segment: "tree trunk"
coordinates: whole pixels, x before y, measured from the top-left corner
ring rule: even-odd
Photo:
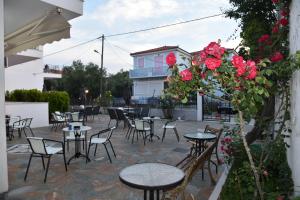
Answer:
[[[246,138],[247,143],[249,144],[253,143],[256,139],[260,138],[264,130],[266,130],[267,126],[269,126],[269,123],[266,123],[271,121],[274,119],[275,101],[275,96],[270,96],[269,98],[265,100],[265,103],[262,109],[262,112],[260,113],[256,119],[253,129],[249,132],[247,133]]]

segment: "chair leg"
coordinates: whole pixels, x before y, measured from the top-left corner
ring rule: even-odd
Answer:
[[[162,143],[165,137],[166,132],[166,128],[164,128],[162,139]]]
[[[28,127],[30,131],[32,136],[34,137],[35,136],[31,128],[29,127]]]
[[[135,132],[136,134],[137,130],[134,130],[132,137],[132,145],[134,141]]]
[[[174,131],[176,135],[178,143],[180,140],[179,135],[177,130],[176,127],[174,127]]]
[[[33,156],[31,153],[29,160],[26,171],[24,179],[25,182],[27,178],[27,176],[31,162],[32,156]]]
[[[111,119],[110,118],[108,125],[108,129],[110,127]]]
[[[67,150],[69,153],[69,140],[67,140]]]
[[[116,158],[116,154],[113,147],[112,143],[109,141],[109,143],[113,152],[113,153]]]
[[[128,129],[125,135],[125,137],[126,139],[131,128],[129,126]]]
[[[97,143],[94,151],[94,156],[96,156],[96,153],[98,145]]]
[[[66,160],[65,151],[63,151],[63,156],[65,168],[66,172],[67,170],[67,164]]]
[[[45,157],[41,156],[42,160],[43,168],[45,171],[45,167],[44,158]]]
[[[143,135],[144,145],[145,147],[146,141],[146,130],[144,134]]]
[[[51,156],[49,156],[46,169],[44,180],[44,184],[46,182],[47,178],[48,171],[50,163]]]
[[[103,144],[107,153],[108,157],[110,161],[111,164],[112,162],[110,155],[106,146],[106,144]]]
[[[27,137],[26,130],[26,128],[21,129],[23,130],[25,137]]]

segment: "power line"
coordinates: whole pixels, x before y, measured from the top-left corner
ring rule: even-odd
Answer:
[[[220,13],[218,14],[212,15],[199,18],[189,20],[181,22],[174,23],[165,25],[159,26],[143,29],[132,31],[122,33],[112,34],[105,36],[106,37],[113,37],[125,35],[139,33],[139,32],[143,32],[151,30],[159,29],[169,27],[178,25],[183,24],[192,23],[190,22],[200,21],[205,19],[212,18],[224,15],[224,13]],[[54,55],[77,47],[94,41],[99,39],[103,37],[102,36],[98,36],[97,38],[92,39],[67,48],[42,56],[44,57],[42,58]]]
[[[194,19],[181,22],[174,23],[160,26],[138,30],[122,33],[108,35],[104,37],[112,37],[124,35],[137,33],[147,31],[152,30],[174,26],[182,24],[190,23],[191,22],[198,21],[206,19],[215,17],[220,16],[225,14],[223,13],[219,13],[221,14],[217,14],[209,16],[198,18]]]

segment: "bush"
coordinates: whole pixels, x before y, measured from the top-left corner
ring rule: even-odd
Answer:
[[[69,96],[67,92],[56,91],[42,92],[36,89],[25,90],[23,89],[17,89],[19,90],[15,90],[10,93],[6,92],[6,100],[8,101],[23,102],[48,102],[49,104],[49,115],[53,112],[58,111],[64,112],[68,110],[68,108],[70,100]]]

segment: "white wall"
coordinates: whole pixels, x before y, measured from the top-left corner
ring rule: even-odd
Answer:
[[[3,193],[7,191],[8,191],[8,178],[7,163],[6,142],[5,114],[4,105],[5,100],[4,97],[5,88],[4,73],[4,15],[3,17],[4,9],[4,0],[0,0],[0,156],[1,160],[0,169],[0,200],[3,196]]]
[[[136,97],[152,97],[154,92],[154,96],[160,96],[162,93],[163,88],[164,90],[164,79],[156,80],[145,80],[139,79],[141,80],[134,80],[133,83],[133,96]]]
[[[11,116],[21,116],[21,118],[33,118],[31,126],[32,128],[49,126],[49,121],[48,117],[49,115],[48,106],[48,102],[6,102],[5,105],[5,113]]]
[[[299,157],[300,151],[300,73],[298,70],[293,76],[291,82],[291,120],[292,132],[290,140],[291,147],[288,150],[288,157],[290,166],[292,170],[292,174],[294,182],[294,187],[295,195],[300,195],[300,161]],[[289,35],[290,45],[290,51],[292,55],[298,50],[300,50],[300,0],[293,0],[291,4],[290,11],[290,31]]]
[[[17,89],[36,89],[41,90],[43,89],[44,79],[44,75],[43,70],[44,66],[43,61],[42,59],[38,59],[36,60],[5,68],[5,90],[11,91]]]

